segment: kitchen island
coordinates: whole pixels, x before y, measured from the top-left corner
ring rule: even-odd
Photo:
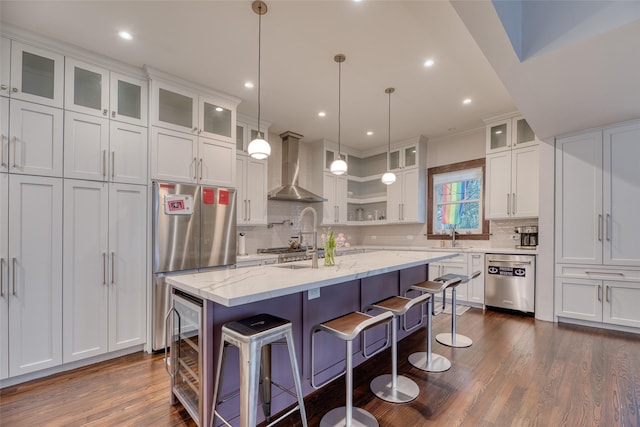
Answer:
[[[313,390],[309,381],[310,363],[310,330],[316,324],[365,307],[381,299],[402,293],[412,285],[427,279],[427,264],[455,257],[454,253],[435,251],[379,251],[371,253],[356,254],[336,258],[336,266],[325,267],[319,259],[319,269],[310,269],[311,261],[234,269],[217,270],[167,277],[173,294],[186,293],[202,303],[198,341],[199,378],[190,389],[198,389],[199,397],[190,411],[199,424],[209,426],[215,369],[219,348],[221,326],[225,323],[261,313],[268,313],[291,320],[305,396]],[[344,368],[344,343],[328,336],[319,336],[316,343],[315,362],[318,382],[330,378]],[[294,390],[285,346],[274,346],[272,359],[273,379],[287,388]],[[234,393],[239,385],[237,351],[228,351],[224,368],[227,373],[221,393],[223,397]],[[292,397],[275,389],[271,404],[273,414],[294,403]],[[384,326],[367,334],[367,349],[379,347],[384,342]],[[229,420],[238,416],[238,398],[231,398],[219,407]],[[354,366],[363,361],[360,341],[354,343]],[[415,309],[408,320],[411,325],[419,320],[419,309]],[[180,363],[172,358],[172,366],[179,369]],[[172,403],[176,395],[172,390]]]

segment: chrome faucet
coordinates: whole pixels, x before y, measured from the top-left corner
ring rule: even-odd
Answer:
[[[311,268],[318,269],[317,242],[317,213],[315,209],[309,206],[303,209],[300,214],[299,219],[301,223],[303,218],[307,212],[311,212],[313,216],[313,244],[311,249],[307,248],[306,255],[312,255],[312,264]],[[304,234],[300,230],[300,235]]]
[[[451,246],[452,248],[456,246],[456,233],[457,235],[456,229],[456,225],[454,224],[453,223],[450,229],[451,231],[451,236],[452,240],[451,241]]]

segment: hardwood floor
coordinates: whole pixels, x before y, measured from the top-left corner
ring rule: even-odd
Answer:
[[[386,351],[361,365],[354,372],[354,404],[371,412],[383,426],[640,426],[640,335],[536,321],[530,318],[489,311],[471,309],[458,318],[458,331],[474,340],[472,347],[452,349],[434,342],[433,350],[452,360],[452,369],[442,373],[424,373],[407,363],[409,353],[424,350],[424,328],[399,343],[398,372],[416,381],[420,388],[419,398],[407,404],[392,404],[374,398],[367,385],[377,374],[390,372],[390,352]],[[171,406],[168,401],[168,382],[161,355],[150,355],[140,353],[0,390],[0,426],[195,426],[180,405]],[[344,380],[338,380],[305,399],[310,426],[317,426],[323,414],[332,408],[344,404]],[[434,334],[449,331],[450,318],[447,314],[434,317]],[[300,426],[298,413],[279,424],[283,426]]]

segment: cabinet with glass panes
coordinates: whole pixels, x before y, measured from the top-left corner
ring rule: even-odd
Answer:
[[[387,155],[385,151],[368,157],[358,157],[354,155],[349,155],[349,168],[347,196],[348,225],[370,225],[386,223],[387,193],[386,185],[381,182],[381,176],[386,171],[387,163]]]

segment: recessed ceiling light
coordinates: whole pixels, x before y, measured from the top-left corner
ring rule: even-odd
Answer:
[[[244,86],[249,89],[254,88],[254,86],[253,82],[248,81],[244,83]]]
[[[318,113],[318,116],[321,117],[325,117],[326,115],[326,113],[322,111]]]
[[[214,109],[218,112],[222,112],[223,110],[223,108],[221,107],[217,107]]]
[[[470,104],[473,101],[469,98],[467,98],[463,100],[463,104],[466,105]]]
[[[432,67],[434,64],[435,63],[433,59],[427,59],[424,63],[424,67]]]
[[[366,135],[371,136],[375,133],[372,131],[368,131],[367,130]]]
[[[502,134],[502,130],[499,130],[494,133],[497,135],[498,135]]]
[[[131,34],[129,32],[125,31],[121,31],[117,34],[123,39],[128,40],[132,40],[133,38]]]

